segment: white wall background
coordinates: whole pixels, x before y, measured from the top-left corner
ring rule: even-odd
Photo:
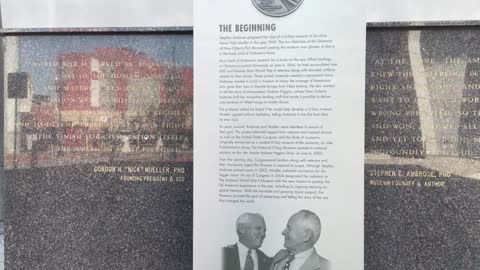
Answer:
[[[400,1],[382,0],[367,0],[367,17],[368,21],[373,22],[398,21],[427,21],[450,20],[480,20],[480,6],[478,0],[458,0],[454,1],[450,0],[404,0]]]
[[[3,28],[31,28],[54,27],[128,27],[149,26],[153,27],[164,26],[192,26],[193,20],[193,0],[76,0],[0,0],[3,24]]]
[[[143,26],[193,26],[193,0],[89,0],[0,0],[2,12],[3,26],[9,28],[68,27],[102,27]],[[368,21],[404,21],[408,20],[419,21],[444,20],[480,20],[480,8],[478,0],[459,0],[455,1],[447,0],[404,0],[400,1],[378,0],[367,0],[367,15]]]

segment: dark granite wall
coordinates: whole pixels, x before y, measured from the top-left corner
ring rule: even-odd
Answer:
[[[449,270],[453,269],[476,270],[480,268],[480,228],[479,224],[480,216],[480,185],[478,181],[458,176],[453,176],[446,178],[435,178],[435,181],[447,181],[446,188],[404,187],[393,186],[389,187],[369,185],[369,181],[380,179],[394,180],[394,178],[376,177],[369,176],[367,172],[371,170],[426,170],[426,168],[414,166],[366,165],[365,182],[365,269],[380,270],[389,269],[393,270],[414,269],[439,269]],[[424,182],[424,177],[413,177],[409,180]]]
[[[117,176],[111,174],[91,173],[93,165],[30,169],[26,170],[7,171],[7,180],[6,253],[6,269],[192,269],[192,164],[182,164],[187,170],[186,174],[187,178],[185,183],[133,182],[119,181]],[[167,165],[156,163],[142,163],[141,166],[156,165]],[[131,163],[109,165],[139,165]]]
[[[471,74],[480,70],[479,62],[465,62],[480,56],[480,33],[477,28],[390,28],[370,28],[367,32],[366,101],[365,150],[366,156],[365,175],[365,269],[380,270],[401,270],[408,269],[427,270],[450,269],[480,270],[480,163],[478,159],[479,118],[474,112],[480,110],[480,102],[462,102],[463,97],[480,98],[480,90],[464,89],[465,85],[479,83],[479,77]],[[438,149],[434,152],[421,155],[399,154],[378,155],[393,150],[429,150],[424,143],[402,142],[396,143],[390,138],[424,136],[428,133],[421,129],[419,116],[405,115],[406,111],[419,110],[417,102],[405,103],[398,102],[398,97],[415,98],[416,89],[376,91],[371,88],[380,84],[389,86],[415,84],[414,76],[426,78],[429,96],[427,101],[432,111],[425,111],[434,127],[433,138]],[[408,35],[410,31],[420,31],[419,44],[424,73],[405,78],[397,76],[375,78],[370,72],[406,71],[412,72],[411,64],[379,65],[374,61],[383,58],[409,59]],[[411,124],[414,128],[402,129],[390,128],[395,123]],[[381,110],[398,112],[398,115],[378,115],[371,112]],[[430,72],[459,72],[459,74],[433,76]],[[379,98],[393,98],[391,102],[377,102]],[[387,137],[387,141],[373,140],[377,136]],[[446,59],[457,59],[455,64]],[[445,115],[434,115],[441,110]]]
[[[7,35],[4,39],[5,48],[5,74],[28,73],[29,83],[26,87],[32,93],[21,99],[5,98],[3,109],[10,118],[5,118],[5,151],[4,155],[6,187],[5,226],[5,269],[162,269],[192,269],[193,199],[193,52],[191,31],[162,31],[148,28],[135,31],[82,33],[72,34],[67,31],[59,33],[49,32],[38,34]],[[19,105],[16,110],[14,105],[17,100]],[[13,147],[16,138],[18,147]]]

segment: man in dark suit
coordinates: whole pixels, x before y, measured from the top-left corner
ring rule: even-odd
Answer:
[[[268,270],[271,263],[271,259],[258,249],[262,246],[262,244],[265,237],[266,228],[264,218],[260,214],[252,213],[243,213],[237,220],[236,225],[236,229],[239,241],[235,244],[223,248],[223,270]]]
[[[330,262],[326,259],[318,255],[314,247],[320,236],[321,226],[320,220],[316,214],[307,210],[301,210],[290,218],[282,234],[285,238],[284,245],[286,249],[278,252],[273,259],[271,270],[330,270]]]

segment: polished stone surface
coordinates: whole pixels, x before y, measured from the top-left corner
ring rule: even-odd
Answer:
[[[191,269],[192,243],[192,195],[191,164],[184,164],[188,171],[189,179],[184,184],[149,182],[131,182],[119,181],[116,176],[93,173],[90,165],[53,168],[40,168],[7,172],[8,179],[7,188],[6,245],[6,266],[10,269]],[[141,163],[143,165],[166,165]]]
[[[479,145],[480,125],[478,111],[480,107],[478,76],[480,49],[480,35],[476,28],[455,26],[449,27],[420,27],[417,23],[415,28],[382,25],[368,29],[367,38],[365,151],[366,155],[365,178],[365,269],[379,270],[388,269],[451,269],[474,270],[480,269],[480,169],[478,165],[480,153]]]
[[[193,100],[192,35],[181,28],[168,29],[168,33],[159,33],[158,29],[146,28],[139,32],[122,28],[81,33],[75,29],[54,33],[50,30],[31,30],[24,33],[8,32],[5,38],[5,73],[28,73],[28,98],[17,99],[6,98],[4,107],[7,117],[5,123],[5,169],[6,187],[5,226],[5,267],[11,269],[192,269],[193,202],[192,123]]]

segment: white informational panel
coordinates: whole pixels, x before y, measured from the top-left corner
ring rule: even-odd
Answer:
[[[192,26],[192,0],[161,1],[149,0],[128,0],[124,1],[108,0],[47,0],[43,1],[31,0],[1,0],[3,27],[8,28],[33,28],[56,27],[131,27],[148,26],[152,27],[167,26]]]
[[[239,240],[235,222],[242,213],[259,213],[264,217],[267,233],[260,232],[254,235],[260,250],[270,257],[286,247],[294,253],[299,252],[293,246],[297,240],[285,230],[290,217],[301,210],[309,210],[289,221],[298,221],[313,212],[321,221],[320,239],[313,244],[316,252],[335,269],[363,269],[363,183],[364,107],[365,3],[361,1],[329,1],[319,0],[291,1],[249,1],[196,0],[194,4],[194,82],[195,93],[194,110],[194,159],[194,269],[222,269],[222,251],[231,250]],[[291,222],[288,229],[305,231],[297,223]],[[248,230],[242,228],[242,238],[248,236]],[[228,255],[224,259],[227,264],[232,263]],[[305,240],[305,247],[313,243]]]

